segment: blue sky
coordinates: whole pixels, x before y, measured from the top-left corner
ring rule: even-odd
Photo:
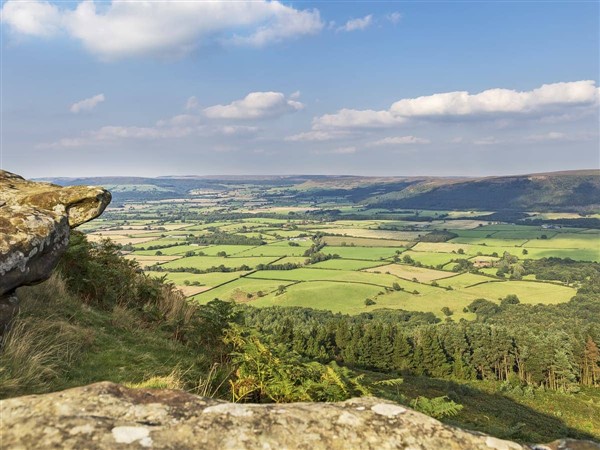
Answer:
[[[9,0],[2,3],[2,80],[3,168],[28,176],[243,174],[474,175],[490,175],[599,167],[599,2],[240,2],[52,2]]]

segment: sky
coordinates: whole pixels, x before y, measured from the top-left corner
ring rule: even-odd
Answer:
[[[67,1],[5,0],[1,8],[2,168],[29,177],[306,174],[473,176],[516,174],[600,167],[599,123],[600,9],[599,1],[294,1]]]

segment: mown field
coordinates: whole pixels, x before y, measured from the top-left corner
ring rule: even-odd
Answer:
[[[205,303],[215,298],[245,303],[258,307],[277,305],[310,307],[344,313],[357,314],[384,308],[429,312],[447,320],[471,319],[475,315],[465,309],[474,300],[482,298],[496,302],[509,295],[516,295],[520,302],[552,304],[568,301],[576,292],[576,285],[536,280],[535,274],[508,278],[498,271],[504,260],[510,260],[512,270],[526,261],[549,257],[568,258],[578,261],[600,261],[600,229],[530,226],[469,219],[485,213],[465,212],[422,211],[420,215],[428,220],[403,220],[407,212],[399,212],[397,220],[373,220],[376,211],[358,213],[353,208],[339,209],[353,214],[352,220],[294,217],[308,211],[314,214],[315,207],[264,205],[255,208],[245,197],[234,202],[227,198],[227,209],[217,200],[212,200],[211,209],[205,210],[191,202],[185,210],[207,215],[194,220],[179,219],[183,206],[178,203],[175,216],[163,212],[171,206],[168,202],[136,204],[114,216],[109,213],[86,230],[93,240],[110,239],[122,246],[127,258],[136,260],[152,276],[165,276],[194,301]],[[256,217],[212,218],[225,211],[229,214],[256,212]],[[276,217],[261,217],[269,212]],[[442,214],[448,215],[442,220],[437,218]],[[441,240],[436,233],[445,235]]]

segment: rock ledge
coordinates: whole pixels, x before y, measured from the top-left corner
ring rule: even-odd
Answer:
[[[378,449],[518,450],[529,448],[519,444],[449,426],[422,414],[384,400],[366,397],[336,403],[252,404],[234,404],[200,397],[180,391],[140,389],[130,389],[113,383],[103,382],[55,393],[14,398],[0,402],[2,414],[2,441],[4,448],[19,449],[109,449],[132,448],[183,449],[334,449]],[[565,440],[537,449],[600,449],[594,443],[580,442],[575,447]]]
[[[0,170],[0,336],[17,309],[18,303],[15,293],[16,288],[42,281],[49,277],[68,245],[70,229],[99,216],[110,202],[111,194],[102,188],[85,186],[62,187],[48,183],[32,182],[12,173]]]

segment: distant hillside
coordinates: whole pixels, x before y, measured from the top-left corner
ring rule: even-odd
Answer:
[[[532,210],[540,211],[555,210],[582,211],[600,208],[600,170],[581,170],[537,174],[480,178],[424,177],[378,177],[305,175],[291,176],[201,176],[146,178],[134,177],[55,178],[46,180],[63,185],[91,184],[104,186],[112,191],[115,202],[150,200],[187,197],[195,190],[204,189],[220,191],[244,185],[251,185],[262,189],[277,188],[273,193],[280,193],[283,188],[287,195],[300,201],[328,198],[341,198],[351,202],[381,208],[439,209],[513,210],[517,211]]]
[[[596,208],[600,206],[600,170],[589,170],[513,176],[494,177],[457,181],[448,181],[432,180],[413,184],[404,189],[367,198],[364,203],[373,206],[389,208],[456,209],[527,210],[578,210]]]

